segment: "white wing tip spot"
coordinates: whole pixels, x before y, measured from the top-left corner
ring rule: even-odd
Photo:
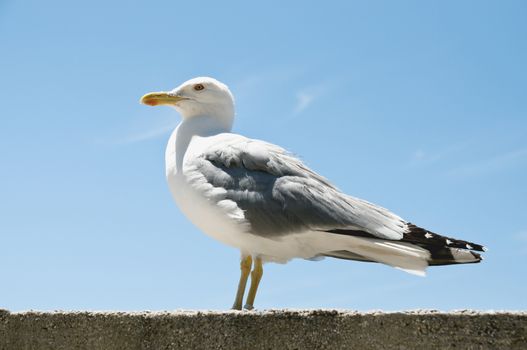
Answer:
[[[446,244],[448,245],[452,244],[452,241],[450,239],[446,239]]]
[[[485,252],[489,251],[488,250],[488,248],[484,246],[483,245],[482,250]]]
[[[429,239],[433,237],[434,236],[430,233],[428,232],[424,235],[425,237],[425,238]]]
[[[466,248],[470,250],[474,249],[473,248],[470,244],[466,244]]]

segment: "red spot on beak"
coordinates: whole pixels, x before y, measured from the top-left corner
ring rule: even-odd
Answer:
[[[158,103],[155,99],[144,99],[142,102],[147,105],[151,106],[155,106],[159,104]]]

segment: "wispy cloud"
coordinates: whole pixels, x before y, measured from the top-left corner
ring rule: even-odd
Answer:
[[[420,161],[424,159],[425,159],[426,153],[421,149],[419,149],[415,151],[412,157],[412,159],[416,161]]]
[[[302,91],[297,93],[297,97],[296,95],[297,101],[294,110],[294,114],[298,114],[305,110],[305,109],[309,107],[316,97],[317,96],[312,93],[310,93]]]
[[[132,133],[129,135],[124,137],[120,140],[118,140],[118,143],[134,143],[157,138],[161,136],[165,135],[170,132],[175,128],[178,123],[178,120],[174,118],[174,120],[166,123],[162,125],[157,125],[136,133]]]
[[[410,165],[430,165],[447,158],[452,155],[459,153],[463,149],[468,147],[476,141],[472,140],[465,140],[462,142],[457,142],[438,150],[433,150],[431,151],[420,148],[414,150],[410,157]]]
[[[422,163],[430,164],[434,163],[439,160],[447,153],[446,151],[433,153],[426,151],[422,149],[416,149],[411,156],[411,163],[414,164],[424,164]]]
[[[527,148],[523,148],[494,156],[475,162],[469,163],[451,170],[447,172],[447,175],[457,177],[464,177],[489,173],[507,168],[522,162],[527,162]]]
[[[326,84],[322,83],[317,85],[307,87],[302,89],[296,93],[296,102],[295,106],[293,110],[293,115],[297,115],[301,113],[311,106],[315,101],[326,93],[327,89]]]
[[[277,84],[284,84],[292,81],[305,74],[305,68],[299,67],[273,67],[271,68],[265,69],[259,72],[255,72],[241,77],[232,82],[229,85],[235,96],[236,100],[241,100],[249,99],[255,96],[261,96],[262,90],[271,88]]]
[[[132,125],[123,126],[117,135],[106,136],[94,141],[100,144],[112,144],[116,145],[125,144],[132,144],[158,138],[166,135],[172,131],[177,125],[180,119],[173,115],[168,115],[163,118],[154,118],[146,120],[144,119],[132,119]],[[125,128],[125,132],[121,130]]]
[[[280,124],[285,124],[289,123],[301,115],[329,92],[330,87],[332,88],[336,85],[340,85],[340,79],[334,78],[316,83],[303,83],[309,76],[310,71],[307,67],[299,66],[293,67],[272,67],[263,71],[250,74],[239,78],[231,84],[231,88],[235,96],[238,114],[242,120],[244,115],[250,115],[252,110],[256,107],[262,112],[270,113],[275,116],[273,122]],[[290,108],[288,111],[273,109],[274,103],[268,105],[269,98],[276,98],[278,92],[283,100],[289,97]]]

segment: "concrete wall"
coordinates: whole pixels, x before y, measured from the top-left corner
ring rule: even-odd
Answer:
[[[54,350],[92,349],[96,350],[127,349],[283,349],[491,349],[527,349],[527,313],[483,313],[468,311],[445,313],[426,311],[387,313],[366,313],[331,311],[317,311],[205,312],[128,313],[120,312],[58,312],[48,313],[34,312],[12,313],[0,309],[0,349],[23,350],[27,349]]]

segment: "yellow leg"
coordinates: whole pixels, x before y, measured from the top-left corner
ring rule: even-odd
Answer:
[[[252,310],[254,307],[254,302],[256,294],[261,278],[263,274],[263,266],[261,258],[256,258],[254,262],[254,266],[251,275],[251,284],[246,303],[244,307],[245,309]]]
[[[241,310],[242,306],[243,298],[248,277],[251,270],[252,262],[252,256],[242,257],[240,265],[241,273],[239,282],[236,297],[232,309]]]

